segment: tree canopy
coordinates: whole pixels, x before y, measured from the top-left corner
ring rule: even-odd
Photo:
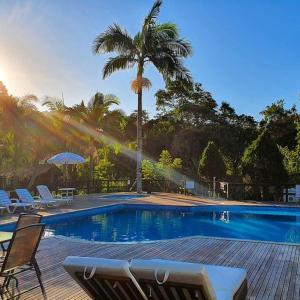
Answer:
[[[277,183],[296,182],[299,178],[300,134],[299,115],[295,107],[287,108],[283,101],[275,102],[265,109],[260,122],[248,115],[238,114],[228,102],[217,103],[210,93],[206,91],[200,83],[181,82],[169,82],[164,89],[159,90],[156,94],[158,113],[155,117],[149,117],[147,112],[143,111],[144,129],[143,143],[145,156],[142,164],[143,178],[154,180],[168,179],[177,180],[180,176],[200,180],[225,179],[232,182],[263,183]],[[63,100],[49,96],[41,100],[31,95],[16,97],[10,94],[2,83],[0,97],[0,175],[10,174],[17,177],[25,167],[34,167],[56,153],[66,151],[76,152],[86,157],[87,165],[74,167],[71,173],[72,178],[83,180],[104,179],[129,179],[133,182],[137,178],[134,170],[135,162],[137,120],[135,111],[127,115],[117,107],[122,100],[111,94],[91,93],[92,97],[72,106],[67,106]],[[36,105],[39,101],[45,103],[45,111],[38,110]],[[284,135],[278,133],[284,125]]]
[[[199,161],[199,165],[198,172],[200,177],[202,176],[208,178],[206,179],[212,180],[213,177],[216,177],[217,180],[224,179],[224,178],[226,174],[226,167],[225,165],[223,156],[217,146],[213,141],[209,141],[203,152]]]
[[[281,153],[277,145],[271,137],[271,136],[267,129],[264,129],[260,135],[246,148],[241,161],[241,171],[244,177],[246,182],[253,183],[259,183],[263,184],[272,183],[283,184],[288,181],[287,173],[284,167],[283,162],[283,158]]]

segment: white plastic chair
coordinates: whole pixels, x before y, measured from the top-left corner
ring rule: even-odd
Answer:
[[[48,207],[52,207],[56,205],[56,201],[44,201],[38,196],[32,196],[28,190],[26,189],[16,189],[16,192],[20,200],[24,203],[32,204],[34,207],[35,208]]]
[[[39,185],[38,187],[37,185],[37,189],[39,193],[41,201],[48,202],[54,202],[57,204],[55,205],[65,204],[69,204],[69,199],[67,198],[57,197],[53,197],[53,196],[47,186],[43,185]]]
[[[14,213],[16,209],[20,207],[24,209],[33,209],[34,207],[33,205],[28,203],[23,203],[19,201],[21,200],[13,198],[11,200],[8,195],[4,190],[0,190],[0,205],[3,207],[5,207],[8,213]],[[13,201],[15,202],[12,202]]]

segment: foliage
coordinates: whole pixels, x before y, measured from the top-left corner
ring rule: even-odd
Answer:
[[[157,116],[150,118],[147,112],[143,111],[144,132],[143,143],[147,159],[142,162],[143,179],[158,180],[164,178],[175,180],[183,175],[196,179],[200,176],[210,179],[214,177],[236,182],[285,183],[290,180],[296,183],[300,169],[299,161],[300,153],[300,130],[299,115],[295,108],[286,108],[282,100],[265,108],[262,121],[257,123],[252,116],[239,114],[225,101],[219,105],[199,83],[189,83],[185,81],[174,82],[169,81],[165,89],[157,92],[156,98],[159,103],[159,112]],[[0,175],[16,176],[25,168],[35,169],[37,165],[56,153],[66,151],[76,152],[86,157],[87,164],[74,167],[70,172],[73,179],[83,180],[104,179],[129,179],[133,182],[136,177],[136,148],[137,112],[127,115],[118,108],[119,99],[111,94],[105,95],[98,91],[91,99],[68,107],[61,99],[50,97],[44,99],[46,111],[39,111],[36,106],[37,98],[32,95],[17,97],[10,95],[3,83],[0,87],[0,141]]]
[[[157,162],[153,162],[147,159],[142,161],[142,169],[143,179],[152,181],[153,180],[174,180],[179,179],[177,174],[176,172],[180,170],[182,166],[182,162],[180,158],[172,158],[172,157],[168,150],[163,150],[160,155],[159,161]]]
[[[283,162],[282,156],[278,147],[272,139],[270,133],[266,129],[246,148],[241,161],[241,171],[246,181],[252,183],[284,183],[288,181],[287,173],[284,167]]]
[[[176,120],[180,122],[191,124],[195,126],[200,126],[204,124],[209,120],[213,120],[215,116],[215,110],[217,106],[216,101],[212,97],[210,93],[204,90],[201,84],[197,83],[192,83],[186,80],[178,80],[174,81],[168,81],[165,90],[159,90],[156,94],[156,102],[157,110],[165,114],[170,114]]]
[[[290,176],[293,177],[296,175],[299,178],[300,170],[300,122],[297,122],[296,125],[297,132],[296,141],[296,145],[293,149],[289,149],[288,146],[283,147],[279,146],[280,151],[283,156],[283,161],[285,168]]]
[[[210,180],[214,177],[219,180],[224,178],[226,173],[226,168],[223,156],[217,146],[213,141],[209,141],[203,152],[199,161],[199,164],[198,173],[200,177],[202,176]]]
[[[271,136],[275,143],[283,147],[287,146],[290,149],[296,146],[296,142],[295,138],[297,131],[296,125],[299,120],[299,116],[296,109],[295,105],[288,109],[284,108],[284,100],[280,100],[274,103],[269,106],[267,106],[265,110],[261,112],[263,118],[260,124],[262,128],[267,128]]]

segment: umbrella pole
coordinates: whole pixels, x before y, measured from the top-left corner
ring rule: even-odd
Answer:
[[[65,165],[65,187],[67,187],[68,175],[68,167],[66,163]]]

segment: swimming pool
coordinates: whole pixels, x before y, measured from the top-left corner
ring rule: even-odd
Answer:
[[[137,199],[147,197],[147,195],[143,195],[127,194],[114,194],[110,195],[105,195],[100,197],[103,199],[107,199],[120,200],[124,200]]]
[[[47,234],[50,235],[77,238],[90,241],[113,242],[140,242],[178,238],[192,236],[205,236],[240,239],[268,241],[300,244],[300,209],[272,207],[228,206],[212,206],[190,207],[125,204],[120,204],[99,208],[53,216],[43,218],[47,225]],[[8,230],[7,226],[1,226],[0,230]]]

